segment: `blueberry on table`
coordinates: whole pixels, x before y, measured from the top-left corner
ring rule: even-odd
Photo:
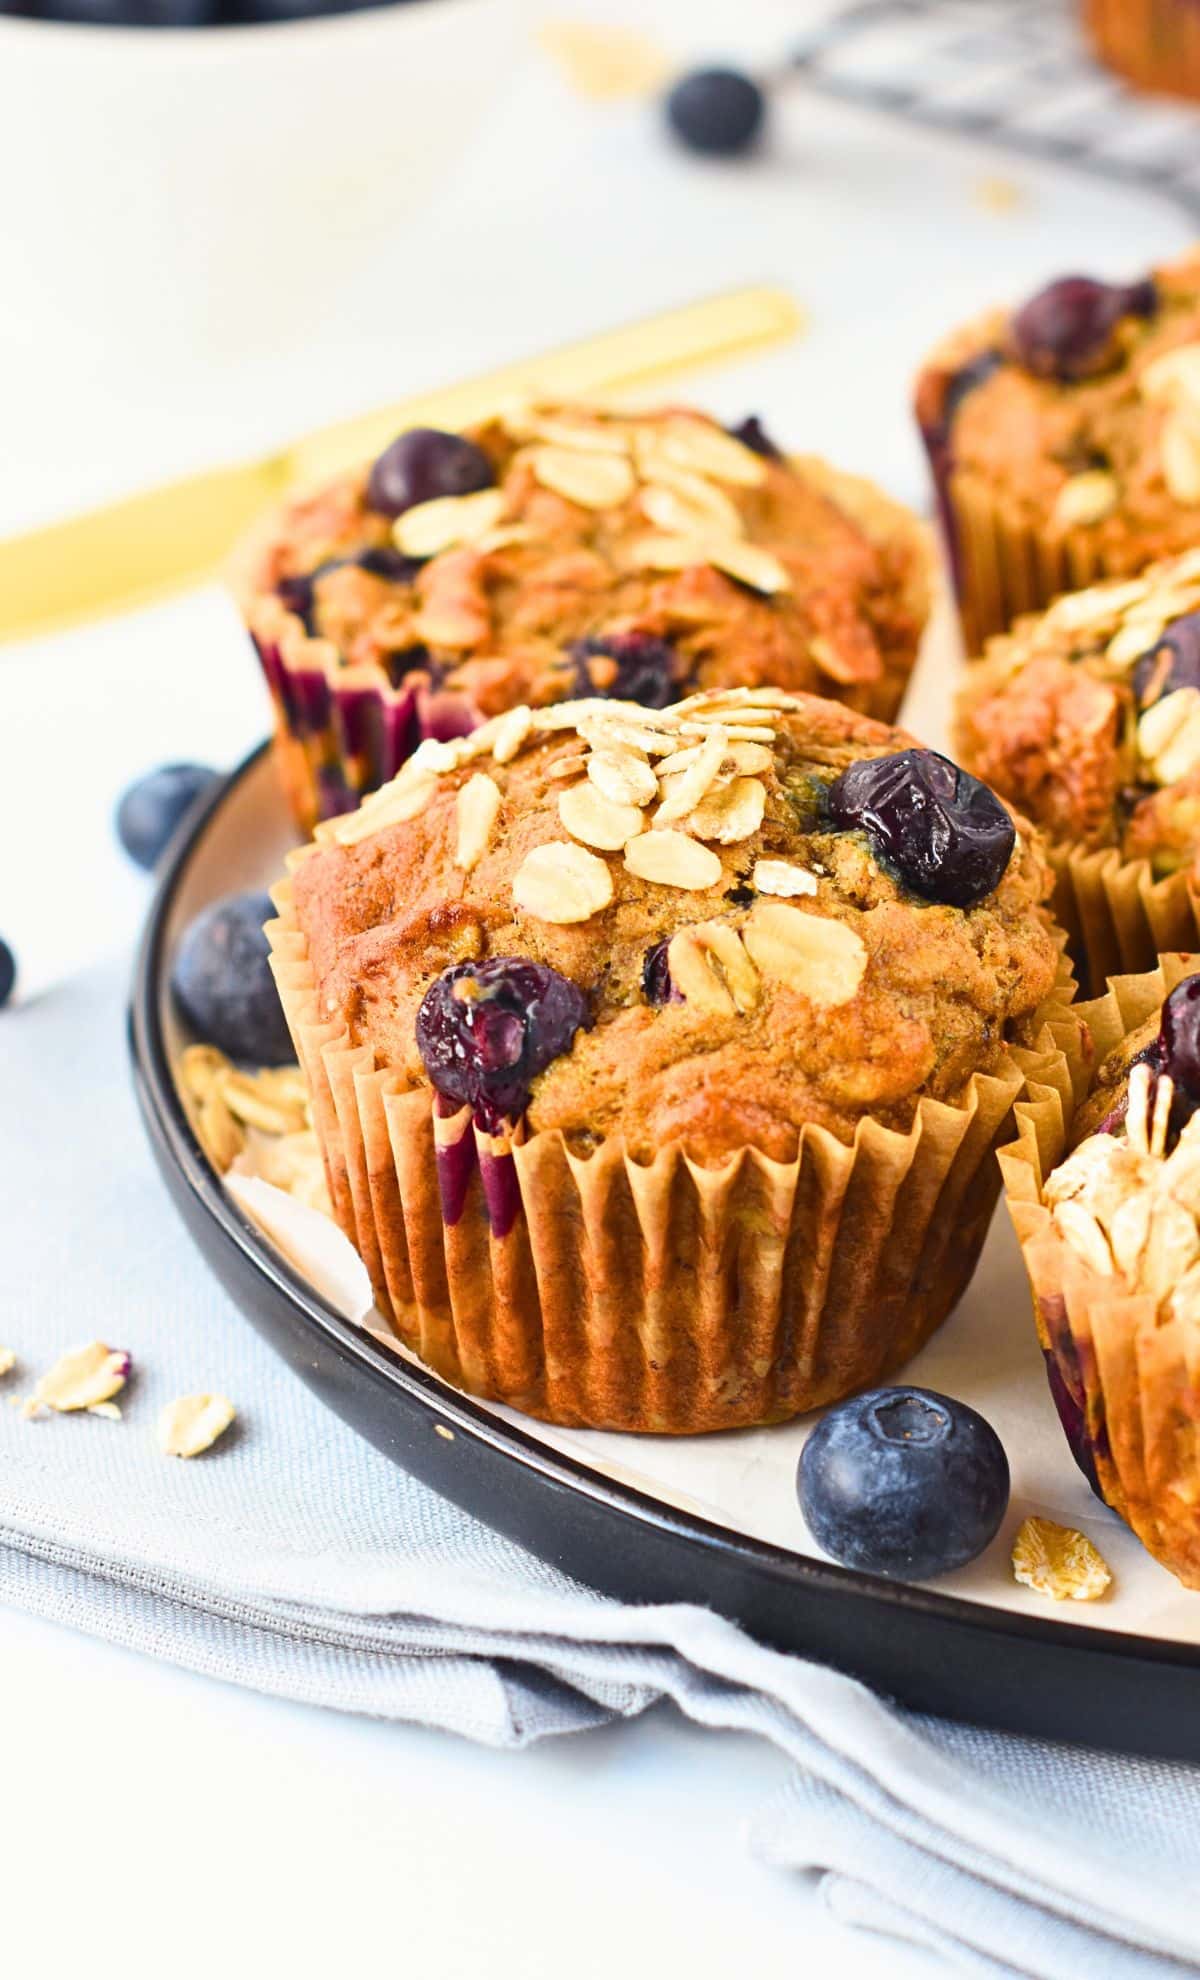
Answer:
[[[822,1549],[842,1565],[899,1580],[923,1580],[958,1568],[977,1557],[997,1533],[1009,1504],[1009,1466],[999,1438],[985,1419],[967,1405],[931,1390],[899,1386],[876,1389],[829,1408],[806,1442],[799,1463],[796,1488],[806,1524]]]
[[[584,992],[554,969],[526,958],[500,957],[449,967],[434,981],[423,1000],[416,1018],[416,1042],[427,1073],[438,1093],[459,1105],[470,1105],[481,1128],[496,1133],[507,1122],[516,1122],[528,1107],[532,1082],[552,1061],[570,1050],[576,1031],[592,1024]]]
[[[3,1009],[10,999],[15,985],[16,977],[16,960],[11,948],[0,938],[0,1009]]]
[[[714,156],[729,156],[748,151],[759,135],[764,119],[766,105],[763,90],[751,78],[735,70],[717,67],[695,70],[681,78],[670,91],[665,106],[668,125],[676,137],[691,151]]]
[[[987,787],[938,753],[914,747],[890,756],[854,762],[830,787],[827,799],[829,820],[837,830],[863,829],[875,854],[890,865],[909,888],[929,901],[964,908],[979,902],[999,884],[1013,852],[1016,835],[1010,814]]]
[[[419,426],[400,435],[375,461],[370,473],[366,497],[369,508],[388,516],[397,516],[411,507],[437,498],[462,496],[492,486],[495,478],[491,463],[481,449],[463,435]]]
[[[201,912],[188,926],[179,945],[171,974],[171,985],[179,1009],[202,1041],[216,1046],[232,1059],[262,1067],[291,1062],[294,1052],[268,961],[269,946],[262,927],[275,911],[267,894],[251,892],[224,897]]]
[[[129,786],[118,801],[115,821],[118,838],[126,853],[140,866],[150,871],[157,863],[183,817],[218,780],[218,773],[207,766],[190,763],[164,765],[150,772]]]
[[[217,17],[217,0],[42,0],[36,12],[44,19],[81,24],[139,27],[201,27],[213,23]]]
[[[1013,349],[1022,366],[1036,375],[1068,382],[1089,376],[1107,368],[1117,353],[1114,334],[1124,316],[1150,317],[1158,306],[1155,283],[1148,278],[1129,285],[1113,285],[1084,276],[1069,276],[1051,283],[1035,294],[1013,317],[1010,330]]]

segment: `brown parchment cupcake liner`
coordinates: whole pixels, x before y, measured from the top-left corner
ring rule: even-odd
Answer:
[[[1107,65],[1144,90],[1200,97],[1200,16],[1191,0],[1084,0],[1084,21],[1096,52]]]
[[[1053,911],[1066,936],[1082,989],[1094,995],[1113,975],[1150,970],[1158,956],[1173,950],[1200,950],[1200,900],[1191,871],[1182,871],[1157,880],[1147,860],[1124,860],[1116,849],[1089,852],[1068,848],[1048,849],[1056,880]]]
[[[1085,588],[1106,577],[1127,574],[1109,569],[1097,549],[1093,532],[1083,527],[1050,535],[1006,514],[994,489],[935,460],[939,500],[947,533],[965,649],[969,659],[980,655],[988,639],[1007,630],[1020,615],[1043,611],[1059,594]]]
[[[1056,1093],[1031,1091],[1015,1108],[1017,1139],[999,1152],[1006,1194],[1030,1279],[1036,1323],[1055,1400],[1071,1449],[1100,1496],[1125,1520],[1151,1553],[1187,1586],[1200,1588],[1200,1325],[1182,1319],[1159,1322],[1155,1300],[1134,1290],[1120,1275],[1106,1278],[1085,1263],[1059,1234],[1042,1199],[1043,1180],[1066,1153],[1069,1117],[1056,1102]],[[1103,997],[1077,1006],[1076,1016],[1091,1037],[1090,1067],[1096,1067],[1151,1016],[1177,982],[1200,965],[1198,955],[1169,955],[1148,973],[1116,977]],[[1059,1028],[1062,1057],[1056,1085],[1080,1084],[1080,1033],[1070,1025]]]
[[[468,1108],[446,1115],[428,1088],[407,1089],[318,1010],[311,965],[285,881],[274,893],[280,919],[268,925],[276,982],[310,1089],[336,1217],[367,1263],[379,1304],[401,1341],[453,1384],[563,1425],[681,1434],[769,1423],[835,1400],[888,1374],[912,1357],[953,1308],[970,1281],[1001,1183],[993,1154],[1029,1077],[1061,1057],[1057,1033],[1044,1025],[1030,1050],[1016,1050],[953,1105],[923,1099],[907,1134],[864,1120],[849,1147],[815,1125],[804,1129],[795,1161],[778,1163],[747,1147],[719,1168],[701,1168],[675,1143],[641,1165],[614,1139],[582,1158],[555,1132],[493,1138],[474,1128]]]

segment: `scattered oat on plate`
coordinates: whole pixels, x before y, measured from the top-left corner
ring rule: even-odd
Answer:
[[[1094,1544],[1082,1532],[1039,1517],[1029,1517],[1021,1524],[1012,1546],[1012,1564],[1015,1580],[1055,1600],[1095,1601],[1104,1595],[1112,1583],[1112,1572]]]

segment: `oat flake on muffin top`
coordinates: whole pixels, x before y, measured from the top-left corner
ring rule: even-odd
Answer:
[[[466,738],[423,745],[392,783],[350,817],[328,823],[293,861],[293,906],[313,963],[319,1006],[415,1087],[434,1081],[448,1106],[483,1102],[485,1126],[523,1115],[528,1131],[560,1129],[580,1152],[616,1134],[638,1160],[677,1138],[702,1162],[718,1162],[746,1144],[788,1160],[807,1121],[850,1141],[864,1116],[905,1130],[921,1097],[959,1101],[973,1076],[997,1066],[1018,1026],[1051,991],[1059,952],[1044,905],[1050,878],[1035,838],[972,780],[904,735],[831,702],[764,689],[696,696],[659,712],[602,699],[507,712]]]

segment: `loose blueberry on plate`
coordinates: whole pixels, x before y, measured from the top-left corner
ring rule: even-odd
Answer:
[[[863,829],[876,855],[892,867],[907,886],[929,901],[966,908],[987,896],[999,883],[1012,856],[1016,834],[1010,815],[987,787],[938,753],[915,747],[892,755],[853,763],[830,787],[827,799],[830,822],[839,830]]]
[[[805,1521],[821,1548],[842,1565],[896,1579],[922,1580],[959,1568],[978,1556],[998,1532],[1008,1506],[1010,1485],[1008,1460],[994,1429],[971,1407],[929,1389],[884,1387],[851,1398],[826,1411],[802,1449],[796,1486]]]
[[[13,952],[6,942],[0,939],[0,1009],[3,1009],[10,999],[16,982],[16,961]]]
[[[275,911],[267,894],[251,892],[225,897],[202,911],[188,926],[179,944],[171,974],[171,986],[182,1013],[202,1041],[215,1045],[232,1059],[260,1066],[287,1064],[295,1055],[269,965],[269,946],[262,927]]]
[[[695,70],[677,81],[666,99],[666,116],[670,129],[688,149],[708,155],[729,156],[748,150],[761,132],[765,111],[765,98],[760,86],[742,72],[718,67]]]
[[[388,516],[397,516],[411,507],[437,498],[462,496],[493,485],[495,476],[489,459],[479,447],[462,435],[419,426],[400,435],[376,460],[370,472],[366,497],[369,508]]]
[[[592,1024],[586,998],[576,985],[549,966],[521,957],[496,957],[483,962],[454,965],[443,972],[427,990],[416,1018],[416,1041],[424,1066],[437,1093],[459,1105],[470,1105],[483,1130],[496,1134],[506,1122],[516,1123],[528,1107],[532,1082],[553,1060],[569,1051],[577,1031]]]
[[[1158,304],[1154,281],[1142,280],[1129,285],[1113,285],[1082,276],[1070,276],[1051,283],[1035,294],[1014,316],[1011,326],[1012,347],[1020,363],[1033,374],[1069,382],[1095,374],[1114,361],[1116,328],[1124,316],[1150,317]]]
[[[218,773],[207,766],[189,763],[164,765],[146,774],[128,787],[119,800],[116,815],[116,831],[123,849],[138,865],[149,871],[154,868],[183,817],[204,793],[218,781]]]

